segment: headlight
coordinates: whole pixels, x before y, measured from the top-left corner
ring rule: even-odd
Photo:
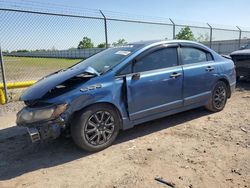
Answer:
[[[52,108],[50,109],[48,109],[38,110],[33,113],[33,119],[37,121],[42,120],[50,119],[51,118],[54,111],[54,109]]]
[[[60,105],[51,107],[36,109],[38,108],[25,108],[18,113],[17,116],[17,120],[16,122],[17,124],[32,123],[44,120],[48,120],[53,119],[58,117],[66,110],[67,106],[67,104],[64,104]]]

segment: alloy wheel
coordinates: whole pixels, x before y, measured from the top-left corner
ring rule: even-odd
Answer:
[[[218,109],[222,108],[225,104],[226,99],[227,95],[226,97],[226,91],[225,87],[221,86],[220,86],[218,87],[217,87],[214,93],[214,99],[213,99],[215,107]]]
[[[103,144],[107,142],[112,136],[114,132],[115,128],[115,124],[114,117],[107,111],[98,111],[91,115],[86,124],[84,131],[86,139],[90,144],[95,146]]]

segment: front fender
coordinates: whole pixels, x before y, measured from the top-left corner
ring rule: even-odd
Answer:
[[[102,84],[103,87],[87,91],[83,91],[76,97],[70,101],[70,103],[69,107],[67,111],[67,117],[70,118],[74,113],[83,109],[91,105],[97,104],[100,103],[106,103],[110,104],[116,108],[119,112],[122,119],[123,120],[128,118],[126,117],[128,117],[124,99],[122,91],[122,86],[123,82],[121,81],[117,81],[110,83]]]

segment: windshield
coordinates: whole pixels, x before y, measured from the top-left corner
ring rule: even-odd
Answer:
[[[111,69],[115,66],[121,62],[130,55],[144,46],[145,45],[139,44],[129,44],[122,46],[114,47],[104,50],[103,51],[92,56],[85,60],[84,60],[77,64],[72,67],[72,68],[76,68],[80,66],[82,68],[86,67],[91,67],[97,71],[100,74],[104,73]]]

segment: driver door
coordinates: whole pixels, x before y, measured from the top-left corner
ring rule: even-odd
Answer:
[[[179,66],[177,55],[177,46],[171,47],[162,46],[159,48],[158,46],[155,50],[151,50],[143,54],[142,57],[136,58],[135,62],[132,65],[132,74],[126,76],[127,94],[129,116],[131,120],[135,120],[166,111],[173,109],[178,108],[183,106],[182,90],[183,76],[183,70],[181,66]]]

